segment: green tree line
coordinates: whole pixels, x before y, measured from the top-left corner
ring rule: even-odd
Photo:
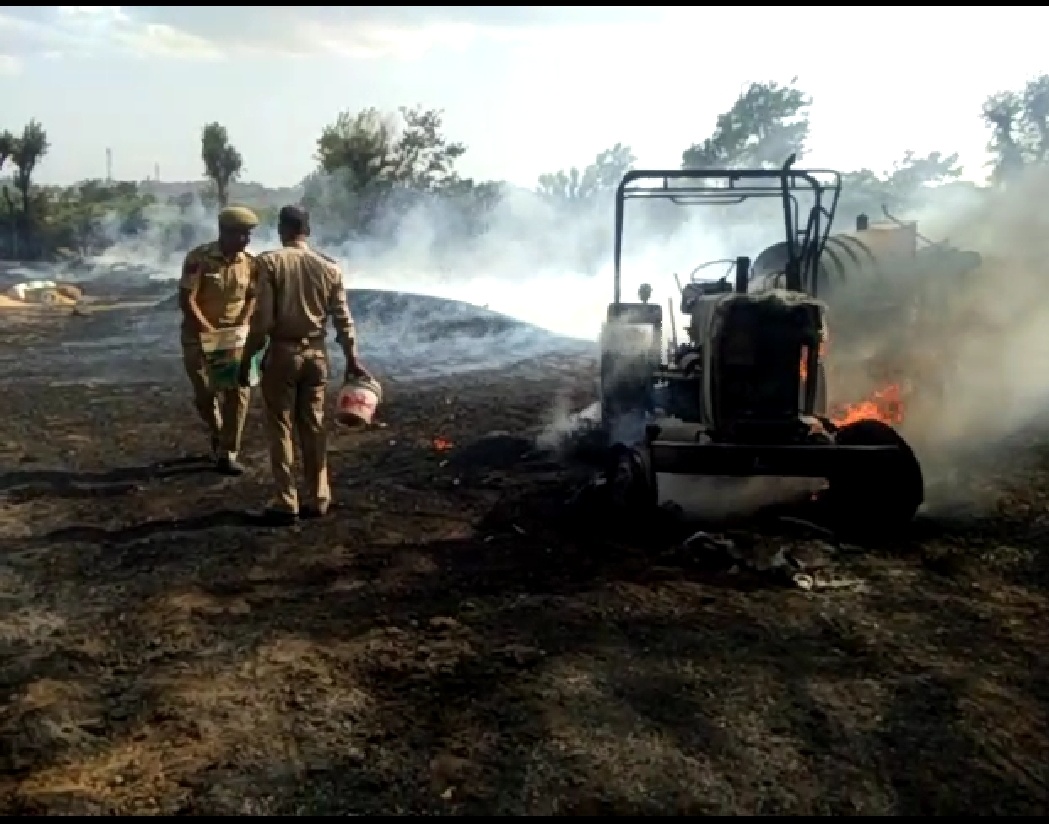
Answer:
[[[468,147],[445,134],[442,111],[416,106],[385,113],[375,108],[341,113],[319,136],[315,153],[316,169],[302,181],[302,201],[312,212],[325,242],[395,242],[403,217],[413,210],[426,209],[436,244],[447,244],[488,233],[501,203],[512,188],[502,181],[478,181],[460,175],[456,167]],[[140,233],[157,217],[153,198],[133,182],[84,181],[70,187],[36,186],[33,175],[51,147],[44,127],[34,119],[18,133],[0,131],[0,176],[5,176],[0,193],[0,257],[26,259],[96,254],[119,236]],[[791,152],[805,160],[810,130],[811,99],[793,79],[789,84],[751,82],[728,110],[717,117],[710,134],[682,151],[681,168],[779,166]],[[1020,90],[1000,92],[988,98],[979,114],[990,131],[988,185],[1006,188],[1026,170],[1049,163],[1049,75],[1041,75]],[[907,152],[890,170],[880,173],[865,168],[845,173],[841,209],[844,214],[887,207],[902,210],[932,187],[957,181],[962,173],[957,154]],[[631,147],[618,143],[599,152],[586,168],[567,168],[541,175],[531,195],[548,208],[550,230],[570,214],[605,213],[618,181],[637,163]],[[243,158],[221,123],[213,122],[201,128],[200,157],[209,188],[200,198],[190,193],[169,199],[163,219],[173,223],[167,236],[188,235],[189,212],[197,200],[209,211],[229,203],[231,185],[244,174]],[[602,254],[603,235],[594,239],[587,254]],[[655,218],[673,228],[674,218],[667,214]],[[269,221],[272,205],[258,206]]]

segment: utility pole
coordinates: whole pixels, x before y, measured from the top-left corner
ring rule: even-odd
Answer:
[[[111,184],[112,180],[112,152],[111,148],[106,148],[106,182]]]
[[[157,162],[154,167],[154,180],[158,182],[159,182],[159,163]]]

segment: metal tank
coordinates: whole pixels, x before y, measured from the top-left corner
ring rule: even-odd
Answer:
[[[828,237],[816,273],[816,283],[805,285],[820,298],[829,299],[840,285],[848,282],[861,283],[873,281],[885,281],[901,271],[912,270],[917,252],[916,223],[870,225],[866,215],[859,215],[855,232],[841,233]],[[783,273],[788,256],[786,241],[766,248],[753,262],[750,291],[763,291],[770,288],[783,288]]]

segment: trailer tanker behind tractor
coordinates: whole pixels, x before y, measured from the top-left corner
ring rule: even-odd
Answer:
[[[841,188],[839,172],[794,169],[792,156],[780,170],[706,170],[630,171],[616,189],[613,296],[601,334],[601,422],[608,487],[616,505],[640,515],[657,507],[659,475],[820,477],[828,482],[821,499],[840,523],[859,529],[901,528],[911,520],[924,499],[924,484],[920,466],[911,448],[890,424],[872,417],[837,423],[828,415],[825,343],[828,333],[828,306],[818,296],[829,234]],[[679,343],[675,332],[664,352],[662,306],[648,302],[652,289],[643,283],[636,303],[624,301],[621,295],[624,213],[628,200],[665,199],[679,205],[738,204],[757,198],[773,199],[781,205],[784,241],[762,254],[758,272],[746,256],[733,260],[733,276],[714,281],[690,281],[680,286],[680,311],[687,319],[687,341]]]
[[[855,230],[828,236],[815,276],[818,293],[834,317],[834,340],[827,366],[832,377],[846,375],[854,390],[858,379],[866,378],[867,387],[898,398],[900,405],[912,410],[924,400],[942,403],[951,374],[958,368],[956,338],[960,327],[974,333],[989,328],[990,318],[981,317],[969,287],[979,275],[982,259],[978,252],[955,249],[946,241],[933,241],[920,234],[914,221],[899,221],[883,206],[884,219],[873,223],[866,214],[857,216]],[[783,287],[783,270],[789,252],[782,241],[767,248],[756,257],[751,269],[749,289],[754,292]]]

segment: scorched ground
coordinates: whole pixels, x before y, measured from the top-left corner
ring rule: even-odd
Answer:
[[[263,503],[268,490],[258,399],[246,432],[248,477],[231,482],[188,460],[206,445],[182,378],[122,387],[20,382],[15,365],[37,347],[62,341],[82,319],[37,312],[0,318],[0,686],[0,809],[5,813],[847,813],[886,814],[1045,813],[1049,772],[1045,552],[1049,453],[1024,440],[1032,465],[990,463],[969,475],[980,505],[918,520],[913,535],[889,547],[835,546],[771,520],[682,544],[680,534],[627,540],[592,529],[565,507],[580,476],[531,450],[529,439],[549,418],[556,401],[579,409],[594,399],[594,364],[578,357],[430,382],[386,376],[385,430],[335,436],[332,453],[337,507],[332,518],[283,530],[255,529],[239,512]],[[726,536],[741,555],[823,555],[825,585],[802,589],[752,563],[713,558]]]

